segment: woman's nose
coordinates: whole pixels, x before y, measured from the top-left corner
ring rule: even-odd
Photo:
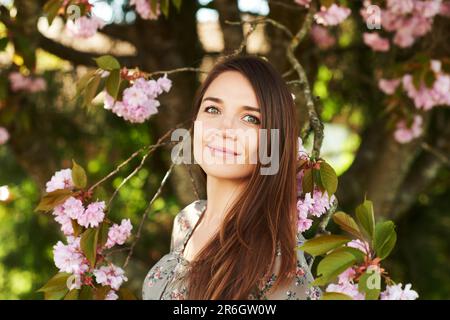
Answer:
[[[229,138],[235,140],[237,137],[236,129],[238,129],[234,127],[234,118],[224,118],[224,119],[221,124],[222,137],[225,138]]]

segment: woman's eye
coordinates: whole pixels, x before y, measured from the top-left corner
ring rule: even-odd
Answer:
[[[209,106],[205,108],[204,111],[208,113],[218,113],[218,109],[216,107],[212,106]],[[214,110],[216,111],[209,112],[209,110]]]
[[[244,118],[244,119],[248,117],[249,121],[248,122],[252,123],[257,125],[261,123],[260,122],[258,118],[254,116],[250,115],[246,115]]]

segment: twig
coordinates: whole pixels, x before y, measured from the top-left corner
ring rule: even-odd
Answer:
[[[425,150],[429,152],[435,156],[441,161],[447,165],[450,166],[450,160],[446,155],[441,152],[436,148],[432,146],[425,142],[421,142],[421,147]]]
[[[293,67],[297,73],[304,92],[308,113],[310,120],[310,124],[314,132],[314,140],[312,153],[312,157],[316,159],[319,157],[321,145],[323,140],[323,125],[318,115],[306,73],[303,67],[295,56],[295,50],[309,31],[311,27],[315,10],[315,5],[311,3],[309,10],[301,27],[297,33],[292,39],[287,49],[287,57]]]
[[[330,232],[326,230],[327,224],[328,226],[329,221],[336,210],[338,205],[338,201],[336,197],[326,213],[323,217],[318,226],[318,228],[315,237],[325,234],[330,234]],[[315,258],[313,255],[309,263],[309,269],[311,269],[314,262]]]
[[[124,263],[123,268],[126,268],[133,253],[135,247],[137,243],[141,236],[143,225],[147,218],[151,208],[155,200],[158,198],[162,191],[163,186],[165,185],[168,179],[168,178],[172,172],[175,165],[178,159],[176,159],[172,163],[169,169],[166,173],[162,180],[160,185],[157,191],[154,195],[143,214],[138,228],[135,239],[132,243],[130,247],[129,253]],[[184,149],[180,148],[177,155],[177,158],[180,156],[181,152]]]
[[[263,24],[268,23],[281,30],[290,38],[294,37],[293,36],[292,32],[284,25],[277,21],[266,17],[260,17],[262,18],[257,18],[252,20],[244,21],[233,21],[225,20],[225,23],[231,25],[237,25],[250,24],[255,26],[258,24]]]

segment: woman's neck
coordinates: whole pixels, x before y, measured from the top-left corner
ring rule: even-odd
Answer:
[[[231,207],[234,202],[241,194],[245,185],[246,181],[241,179],[223,179],[212,176],[207,176],[207,206],[202,221],[204,225],[215,226],[219,226],[224,219],[227,212]]]

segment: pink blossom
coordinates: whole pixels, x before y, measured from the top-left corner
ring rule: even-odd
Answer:
[[[415,1],[414,4],[414,9],[416,12],[416,14],[420,15],[426,18],[431,18],[438,14],[441,8],[441,0],[430,0],[426,1]]]
[[[401,82],[401,79],[380,79],[378,83],[378,87],[379,87],[381,91],[388,95],[392,95],[395,91]]]
[[[123,219],[120,225],[116,224],[110,227],[109,231],[108,232],[108,239],[105,245],[106,248],[110,248],[117,244],[121,245],[124,244],[127,239],[131,234],[132,226],[130,219]]]
[[[367,255],[371,254],[370,253],[370,246],[368,242],[360,240],[361,239],[358,239],[350,241],[346,245],[349,247],[355,248],[361,251]]]
[[[422,128],[423,118],[419,115],[415,115],[411,127],[407,127],[406,121],[405,120],[401,120],[397,123],[395,132],[394,133],[394,137],[397,142],[402,143],[402,144],[407,143],[421,135],[423,129]]]
[[[167,73],[165,73],[163,77],[161,77],[156,81],[158,86],[160,90],[160,92],[159,94],[163,92],[161,91],[169,92],[172,86],[172,82],[171,80],[167,78]]]
[[[349,296],[354,300],[364,300],[365,298],[365,294],[358,291],[358,286],[359,285],[348,282],[344,282],[346,283],[334,284],[329,284],[326,289],[326,292],[333,292],[342,293]]]
[[[91,227],[92,228],[97,227],[103,220],[105,215],[104,212],[105,206],[105,202],[103,201],[99,201],[101,202],[94,202],[89,204],[84,212],[79,215],[77,220],[79,225],[83,226],[87,228]]]
[[[97,30],[102,28],[106,25],[105,21],[104,21],[96,16],[87,17],[89,16],[83,16],[73,20],[69,19],[66,25],[66,27],[71,36],[81,38],[87,38],[91,37],[96,34]]]
[[[333,195],[332,194],[330,198],[327,191],[323,192],[316,188],[315,187],[313,194],[313,200],[314,200],[310,214],[314,216],[319,217],[326,213],[329,208],[330,208],[331,204],[335,200],[335,196]]]
[[[351,11],[349,8],[339,6],[334,3],[329,7],[321,6],[320,11],[314,15],[314,20],[315,18],[316,23],[321,24],[327,26],[338,25],[350,15]]]
[[[351,267],[350,267],[347,269],[338,276],[338,283],[342,284],[348,282],[353,281],[354,278],[356,274],[356,271]]]
[[[53,215],[55,216],[55,221],[56,221],[61,224],[61,230],[66,236],[71,235],[73,235],[74,232],[72,223],[72,219],[66,214],[64,210],[64,206],[62,204],[57,206],[56,206],[53,211]]]
[[[80,237],[76,238],[72,237],[68,237],[68,244],[64,245],[60,240],[53,248],[54,260],[56,267],[62,272],[81,274],[85,272],[89,269],[89,265],[87,260],[81,252],[80,245]]]
[[[376,51],[380,51],[384,52],[389,50],[390,47],[389,40],[381,37],[378,33],[374,32],[370,33],[365,32],[363,35],[363,39],[365,44],[372,48],[372,50]]]
[[[303,232],[307,230],[311,227],[312,223],[312,219],[308,219],[308,215],[309,213],[313,208],[314,201],[312,198],[310,193],[306,193],[304,199],[299,199],[297,202],[297,207],[298,219],[297,228],[299,232]]]
[[[446,74],[440,73],[435,73],[436,79],[431,88],[429,88],[423,83],[421,83],[419,89],[416,88],[413,82],[413,77],[409,74],[405,74],[403,77],[403,86],[409,97],[414,100],[415,108],[421,109],[428,110],[438,105],[450,105],[450,76]]]
[[[74,187],[74,184],[72,178],[72,170],[70,169],[63,169],[59,171],[58,171],[52,176],[51,180],[46,183],[46,192],[51,192],[60,189],[70,189]]]
[[[125,89],[123,93],[123,97],[122,101],[115,101],[107,92],[105,95],[105,108],[110,110],[119,116],[133,123],[141,123],[148,119],[152,115],[157,113],[160,102],[155,98],[163,92],[168,92],[170,89],[172,84],[171,80],[167,78],[167,73],[163,77],[161,77],[157,80],[146,80],[143,78],[136,79],[131,87]]]
[[[65,214],[72,219],[77,219],[83,214],[85,209],[84,208],[81,200],[77,199],[73,197],[69,197],[63,204],[63,209]]]
[[[98,269],[94,269],[93,273],[96,279],[96,282],[104,286],[110,286],[112,289],[117,290],[119,289],[123,282],[128,280],[126,276],[123,269],[112,264],[108,266],[103,266]]]
[[[306,150],[303,145],[302,139],[299,137],[298,136],[297,144],[297,148],[298,152],[297,156],[297,160],[304,159],[308,158],[308,154]]]
[[[157,20],[159,15],[161,14],[159,1],[157,4],[157,10],[156,15],[151,9],[151,8],[150,4],[148,0],[130,0],[130,5],[135,5],[136,11],[142,19],[144,19]]]
[[[387,8],[392,12],[396,14],[407,14],[411,12],[414,8],[414,0],[387,0]]]
[[[46,90],[47,86],[45,79],[38,77],[34,78],[30,76],[25,76],[18,72],[14,71],[9,74],[9,79],[11,83],[11,90],[15,92],[23,90],[24,91],[33,93],[41,91]]]
[[[443,1],[440,6],[439,13],[439,15],[446,16],[446,17],[450,17],[450,1]]]
[[[114,290],[110,290],[106,296],[105,295],[105,300],[117,300],[118,298],[118,296]]]
[[[301,6],[303,6],[307,8],[309,8],[311,1],[312,0],[295,0],[295,4],[296,3]]]
[[[323,27],[319,25],[313,25],[311,29],[311,35],[314,42],[320,49],[326,49],[332,46],[336,43],[336,41],[335,37],[331,35],[327,28]]]
[[[4,144],[8,141],[10,137],[9,133],[6,128],[2,127],[0,127],[0,145]]]
[[[399,284],[391,286],[387,286],[385,291],[381,292],[380,296],[380,300],[414,300],[418,298],[419,296],[417,292],[413,290],[411,290],[411,284],[407,284],[404,289],[402,289],[402,285],[400,282]]]
[[[432,71],[436,73],[440,73],[441,72],[442,62],[438,60],[431,60],[430,63],[430,67]]]

